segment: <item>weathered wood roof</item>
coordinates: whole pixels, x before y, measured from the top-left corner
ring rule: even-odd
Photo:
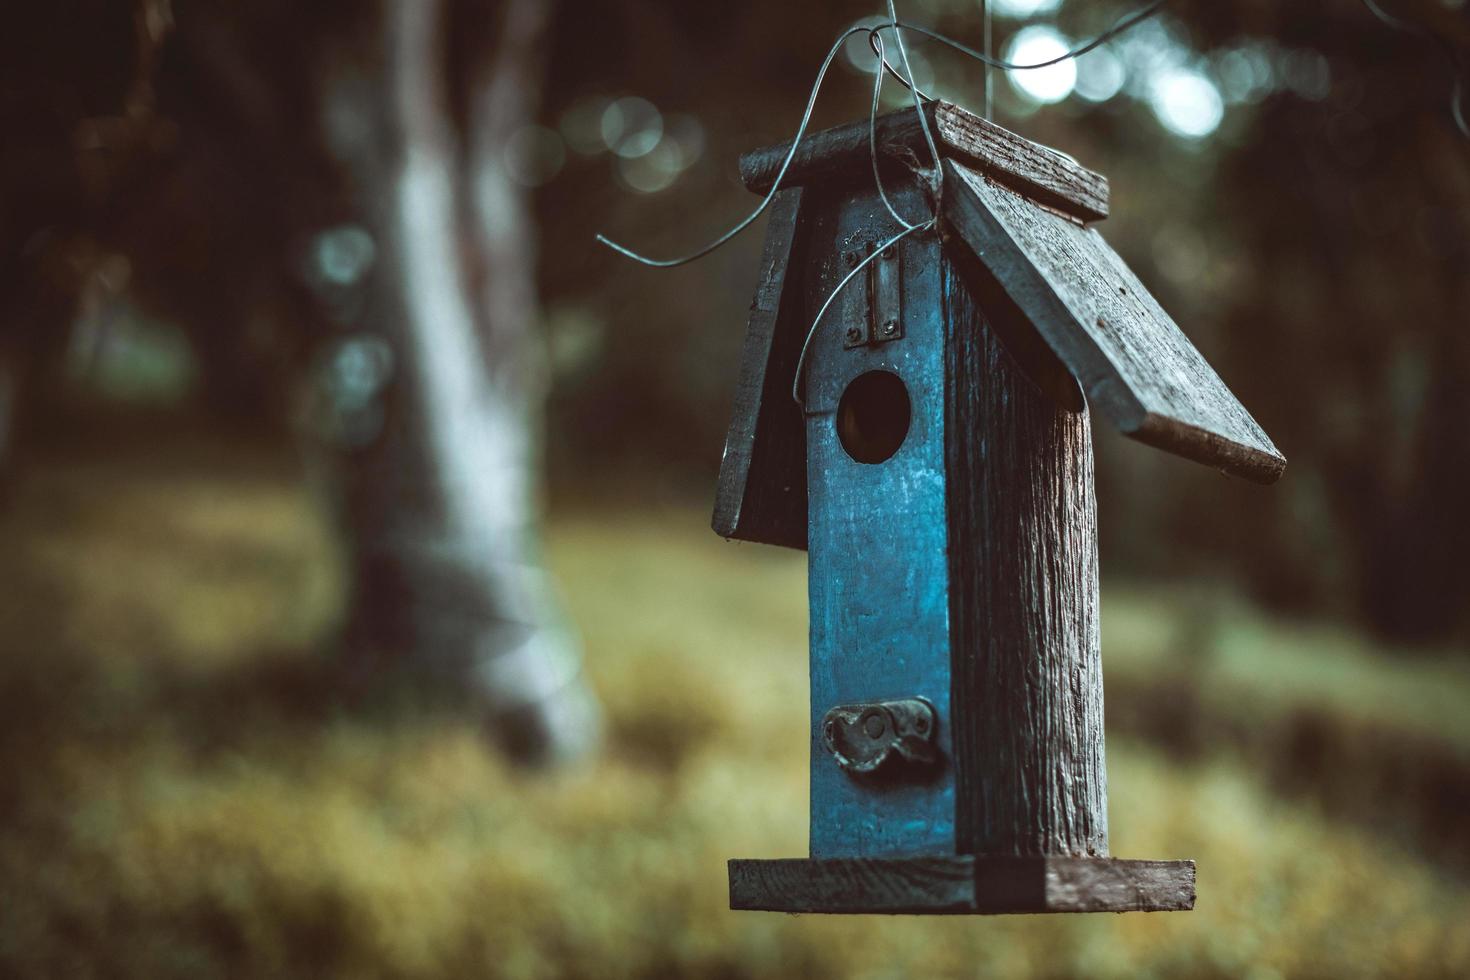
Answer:
[[[1124,433],[1143,442],[1260,483],[1274,482],[1285,468],[1285,458],[1187,338],[1097,231],[1041,207],[963,164],[944,160],[943,234],[950,247],[970,249],[1078,381],[1093,407]]]
[[[1089,170],[1061,152],[1027,140],[954,104],[936,101],[925,104],[924,111],[942,156],[963,162],[1000,180],[1039,202],[1071,214],[1086,222],[1106,218],[1110,204],[1107,177]],[[860,180],[870,180],[870,128],[867,119],[808,135],[802,141],[782,183],[785,187],[850,175]],[[903,109],[878,117],[873,129],[881,156],[889,160],[912,157],[926,166],[931,162],[917,115],[913,109]],[[751,151],[740,158],[740,172],[743,183],[754,192],[767,193],[790,149],[790,142]]]
[[[1012,307],[1074,377],[1097,412],[1135,439],[1259,483],[1279,478],[1286,460],[1201,355],[1096,230],[1087,226],[1108,214],[1108,181],[1056,151],[1031,143],[954,105],[933,102],[924,108],[944,157],[940,234],[956,265],[978,266],[1008,307]],[[802,340],[813,311],[804,309],[797,270],[803,260],[803,211],[814,204],[801,185],[859,185],[870,178],[867,120],[807,136],[798,149],[773,205],[757,290],[753,301],[716,502],[713,526],[723,536],[802,548],[806,542],[805,423],[789,395]],[[886,167],[910,153],[926,160],[923,137],[914,111],[904,110],[878,118],[876,131]],[[750,152],[741,158],[741,179],[753,190],[767,192],[790,147],[790,143]]]

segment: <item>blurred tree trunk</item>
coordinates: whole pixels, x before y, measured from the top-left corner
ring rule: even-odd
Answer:
[[[277,377],[314,347],[325,347],[308,416],[320,436],[353,568],[349,640],[371,666],[392,662],[404,680],[437,675],[465,693],[517,755],[530,760],[572,756],[589,746],[596,728],[576,649],[560,622],[537,554],[541,414],[545,391],[536,329],[535,242],[526,193],[501,164],[505,145],[534,115],[540,96],[547,3],[535,0],[328,0],[304,5],[280,0],[80,0],[33,9],[34,32],[0,37],[0,122],[23,139],[18,152],[0,154],[6,221],[0,242],[0,447],[21,370],[43,343],[60,347],[87,267],[75,253],[127,256],[129,299],[190,331],[204,366],[205,402],[223,414],[260,418],[285,404]],[[39,261],[20,262],[41,239],[61,243],[40,253],[68,273],[61,289],[49,288]]]
[[[382,427],[364,447],[342,453],[340,490],[355,578],[349,638],[366,654],[388,654],[417,673],[439,674],[478,703],[505,744],[521,758],[540,760],[578,754],[591,743],[596,724],[574,646],[560,623],[537,552],[541,419],[545,384],[535,317],[535,242],[525,193],[500,162],[507,139],[532,118],[538,93],[539,47],[547,6],[540,0],[513,0],[485,10],[433,0],[387,0],[376,26],[380,69],[375,76],[336,78],[325,109],[350,132],[337,142],[357,193],[356,205],[377,245],[362,334],[341,342],[327,370],[339,378],[382,377]]]

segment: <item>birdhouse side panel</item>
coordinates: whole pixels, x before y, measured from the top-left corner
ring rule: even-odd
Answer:
[[[1002,340],[1015,329],[995,322],[1009,310],[977,306],[959,269],[945,261],[945,298],[951,337],[948,345],[951,629],[954,658],[953,716],[958,777],[957,822],[962,850],[982,855],[1099,857],[1109,853],[1099,618],[1097,530],[1091,434],[1086,407],[1054,401],[1023,371]]]
[[[775,195],[761,259],[760,278],[753,298],[732,407],[730,426],[719,472],[712,527],[722,537],[805,549],[807,512],[804,422],[789,393],[804,330],[801,289],[802,188],[790,188]]]

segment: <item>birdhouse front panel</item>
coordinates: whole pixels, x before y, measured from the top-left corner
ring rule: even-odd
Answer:
[[[814,857],[952,852],[955,847],[955,777],[950,718],[950,656],[944,380],[945,342],[937,241],[931,237],[906,239],[877,254],[827,313],[808,349],[804,386],[809,516],[808,538],[811,611],[811,852]],[[836,192],[820,195],[807,188],[806,250],[813,258],[803,285],[808,321],[843,277],[893,233],[893,222],[874,192]],[[915,191],[895,195],[899,212],[920,215],[925,204]]]

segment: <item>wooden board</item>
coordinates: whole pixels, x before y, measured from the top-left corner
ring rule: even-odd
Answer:
[[[895,245],[900,273],[901,340],[846,349],[844,326],[866,316],[869,308],[860,283],[839,297],[811,342],[805,378],[809,504],[810,694],[810,854],[819,858],[955,852],[956,777],[951,716],[951,654],[946,463],[945,348],[947,336],[937,235],[912,235]],[[926,698],[936,710],[935,741],[941,764],[919,769],[896,766],[858,779],[841,769],[821,741],[821,720],[833,706],[901,698]],[[891,234],[887,213],[871,188],[831,191],[809,186],[808,265],[804,291],[808,311],[817,309],[848,270],[845,252],[864,254]],[[856,379],[873,372],[885,372],[899,379],[908,394],[909,424],[896,453],[880,463],[857,462],[844,448],[837,417],[843,395]],[[895,188],[895,204],[906,213],[922,204],[918,187]]]
[[[942,155],[953,156],[1041,203],[1060,210],[1086,223],[1108,216],[1108,178],[1087,169],[1063,153],[1029,141],[952,103],[930,102],[924,108]],[[805,136],[783,181],[784,187],[833,178],[872,182],[867,119]],[[878,117],[876,131],[880,155],[890,159],[911,152],[926,166],[931,164],[917,114],[911,107]],[[790,148],[789,142],[748,152],[740,160],[740,176],[749,189],[762,193],[768,191]]]
[[[946,159],[942,231],[950,248],[968,250],[1074,375],[1093,406],[1124,433],[1143,442],[1260,483],[1274,482],[1285,467],[1285,458],[1194,347],[1096,230],[1090,229],[1040,207],[967,166]]]
[[[799,248],[802,189],[794,187],[779,192],[772,204],[757,285],[750,312],[725,450],[720,464],[712,528],[723,537],[805,549],[807,537],[807,500],[804,422],[789,392],[802,337],[800,288]]]
[[[952,655],[952,736],[956,777],[956,850],[963,853],[1101,856],[1109,853],[1102,666],[1100,649],[1097,523],[1090,421],[1080,397],[1072,411],[1034,385],[1008,347],[999,309],[971,294],[948,252],[942,260],[946,330],[946,482],[948,489],[949,632]],[[1064,366],[1055,369],[1071,383]]]
[[[1195,866],[1193,861],[1152,861],[1065,857],[997,857],[959,855],[942,857],[732,860],[728,864],[731,909],[787,912],[914,914],[981,914],[1192,910],[1195,902]]]

